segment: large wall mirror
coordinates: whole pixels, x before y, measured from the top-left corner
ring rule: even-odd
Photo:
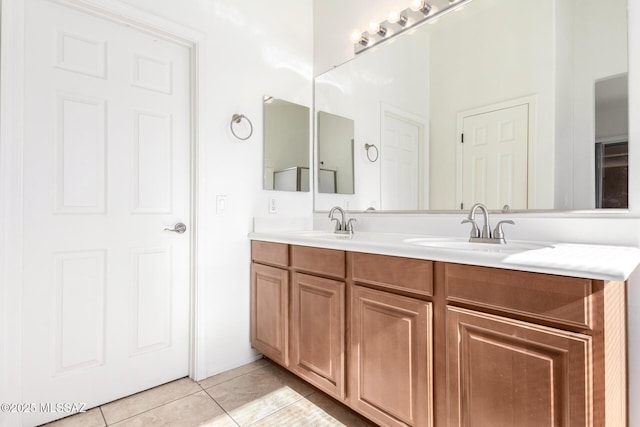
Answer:
[[[315,79],[315,111],[353,119],[353,195],[315,193],[315,210],[326,210],[337,204],[353,210],[375,209],[397,211],[468,209],[474,202],[483,202],[492,209],[531,210],[583,210],[601,208],[627,208],[628,184],[627,0],[468,0],[452,11],[370,49]],[[316,133],[316,159],[320,149]],[[370,147],[375,146],[377,156],[372,156]]]
[[[264,96],[263,103],[264,142],[263,187],[266,190],[293,191],[310,191],[309,152],[310,120],[310,108],[269,96]]]

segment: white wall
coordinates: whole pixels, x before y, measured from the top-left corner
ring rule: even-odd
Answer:
[[[277,200],[278,216],[309,216],[312,198],[311,193],[262,191],[262,101],[265,94],[303,105],[311,105],[312,45],[312,0],[274,0],[270,2],[222,0],[199,1],[145,0],[125,0],[128,4],[201,31],[207,37],[204,58],[207,76],[203,76],[205,87],[205,110],[202,118],[207,122],[206,135],[200,147],[201,165],[201,220],[199,236],[200,246],[200,286],[204,289],[198,305],[207,309],[207,319],[204,325],[206,337],[206,365],[204,375],[210,375],[246,363],[255,355],[249,344],[249,310],[250,246],[246,234],[253,229],[252,217],[268,216],[268,198],[273,197]],[[244,143],[235,140],[229,130],[229,122],[234,113],[246,114],[253,122],[254,136]],[[224,214],[216,215],[215,204],[216,195],[227,195],[227,208]]]

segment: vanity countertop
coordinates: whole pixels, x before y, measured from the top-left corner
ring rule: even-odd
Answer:
[[[250,239],[254,240],[297,245],[422,259],[542,273],[603,280],[620,281],[626,280],[640,263],[640,248],[631,247],[524,241],[508,241],[506,245],[479,243],[468,243],[466,239],[440,236],[366,232],[357,232],[352,235],[335,234],[329,231],[284,231],[282,232],[257,232],[248,234]]]

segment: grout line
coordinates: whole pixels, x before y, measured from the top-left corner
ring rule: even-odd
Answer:
[[[102,405],[98,407],[99,410],[101,415],[104,422],[104,425],[108,427],[108,424],[106,419],[102,410],[102,406],[104,405]]]
[[[204,388],[198,381],[198,383],[203,389],[205,391],[212,388],[226,383],[237,379],[252,373],[256,372],[269,366],[273,366],[270,364],[268,364],[263,366],[257,367],[257,368],[247,372],[240,374],[236,376],[210,386],[206,388]]]
[[[266,365],[245,373],[233,378],[210,387],[204,390],[207,394],[213,401],[216,404],[233,420],[233,422],[240,426],[240,423],[218,402],[213,397],[207,390],[212,388],[220,384],[223,384],[227,382],[244,376],[250,373],[266,368],[270,366],[282,369],[285,374],[290,375],[297,379],[297,377],[289,372],[283,369],[269,360],[269,363]],[[308,400],[306,398],[317,392],[312,388],[310,393],[306,396],[300,393],[296,392],[298,394],[299,398],[280,408],[260,418],[253,421],[249,424],[247,424],[247,427],[267,418],[277,413],[286,408],[303,400]]]
[[[140,415],[151,411],[167,405],[187,397],[202,392],[200,391],[194,391],[196,392],[189,393],[182,396],[169,401],[163,403],[154,407],[135,414],[123,419],[116,421],[112,426]],[[152,390],[157,387],[152,388],[148,390]],[[130,396],[128,396],[121,399],[125,399]],[[197,384],[194,380],[193,382]],[[165,384],[170,384],[169,382]],[[139,393],[144,393],[143,391]],[[134,394],[140,394],[136,393]],[[106,418],[105,421],[106,424]],[[189,377],[184,377],[187,378]]]
[[[232,420],[232,422],[238,426],[240,426],[240,425],[231,415],[223,406],[219,403],[205,390],[204,391],[206,394],[213,402],[215,404]]]
[[[220,384],[222,384],[237,378],[244,376],[248,374],[264,368],[273,364],[269,359],[262,357],[261,359],[257,359],[253,362],[249,363],[255,363],[260,360],[266,360],[268,363],[262,366],[255,367],[255,368],[243,373],[237,375],[226,380],[208,387],[206,388],[210,388]],[[213,377],[220,375],[230,371],[224,371],[206,378],[202,381],[208,380],[206,379]],[[240,366],[233,369],[243,368]],[[200,384],[200,381],[197,382]]]

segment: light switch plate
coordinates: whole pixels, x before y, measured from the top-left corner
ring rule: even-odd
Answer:
[[[221,214],[225,213],[227,206],[227,196],[225,195],[216,195],[216,214],[220,215]]]

